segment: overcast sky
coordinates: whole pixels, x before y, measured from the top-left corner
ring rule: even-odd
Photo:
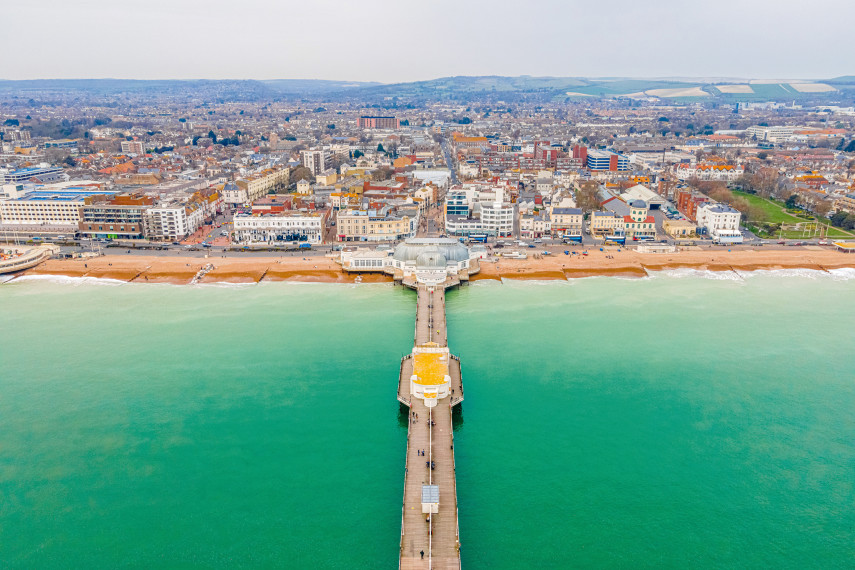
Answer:
[[[3,45],[0,57],[0,79],[55,78],[293,78],[399,82],[457,75],[511,75],[672,77],[825,78],[855,73],[850,51],[855,2],[848,0],[650,0],[538,0],[429,0],[420,2],[401,0],[3,0]]]

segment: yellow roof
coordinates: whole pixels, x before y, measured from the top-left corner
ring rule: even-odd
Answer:
[[[414,373],[417,377],[415,383],[425,386],[430,385],[441,385],[445,383],[445,377],[448,373],[448,368],[447,355],[443,353],[416,353],[414,356]]]

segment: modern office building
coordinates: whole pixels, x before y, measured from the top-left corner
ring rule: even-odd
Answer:
[[[746,134],[749,138],[773,143],[778,143],[783,142],[793,136],[794,132],[794,127],[778,126],[753,126],[746,129]]]
[[[94,238],[119,239],[143,239],[145,235],[145,219],[146,211],[154,205],[155,201],[153,197],[134,194],[113,195],[103,195],[87,197],[84,205],[81,209],[81,220],[79,224],[79,230],[82,236]]]
[[[469,200],[466,192],[462,192],[450,191],[446,197],[446,216],[468,216],[470,211]]]
[[[57,148],[58,149],[77,149],[78,143],[77,139],[59,139],[57,140],[48,141],[44,143],[45,149]]]
[[[66,178],[61,167],[47,167],[43,168],[35,167],[28,167],[9,172],[0,171],[0,184],[15,183],[21,183],[36,180],[42,183],[47,183],[60,181]]]
[[[94,196],[102,196],[106,193],[96,185],[91,186],[69,187],[61,189],[38,189],[21,194],[14,198],[0,201],[0,222],[5,227],[21,230],[47,228],[76,233],[81,217],[81,210],[86,200]]]
[[[589,149],[587,152],[586,165],[589,170],[596,171],[624,171],[630,169],[629,160],[626,156],[606,150],[595,150]]]

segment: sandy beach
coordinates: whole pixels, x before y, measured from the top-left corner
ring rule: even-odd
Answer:
[[[502,259],[496,262],[481,262],[481,272],[471,280],[531,279],[556,280],[596,276],[645,277],[649,272],[685,268],[714,271],[742,271],[792,269],[826,270],[855,267],[855,257],[827,248],[800,247],[789,249],[749,249],[729,251],[722,249],[693,249],[665,254],[636,252],[629,250],[590,251],[588,255],[568,255],[560,254],[522,260]],[[329,257],[283,257],[203,258],[147,256],[107,255],[99,258],[80,260],[50,260],[23,273],[27,275],[60,275],[64,276],[106,278],[129,282],[188,284],[205,264],[210,263],[215,267],[202,278],[200,282],[252,283],[262,281],[287,281],[341,283],[353,283],[359,276],[342,272],[338,264]],[[377,273],[364,273],[361,280],[366,283],[391,282],[391,276]]]

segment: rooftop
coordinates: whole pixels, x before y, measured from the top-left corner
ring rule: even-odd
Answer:
[[[111,191],[99,190],[62,189],[64,190],[36,191],[29,192],[19,197],[16,201],[38,201],[69,202],[82,201],[91,196],[110,194],[116,193]]]
[[[448,374],[448,354],[440,352],[429,352],[427,353],[418,353],[414,354],[414,365],[413,372],[417,377],[415,383],[426,386],[429,385],[443,385],[446,381],[445,379]]]

